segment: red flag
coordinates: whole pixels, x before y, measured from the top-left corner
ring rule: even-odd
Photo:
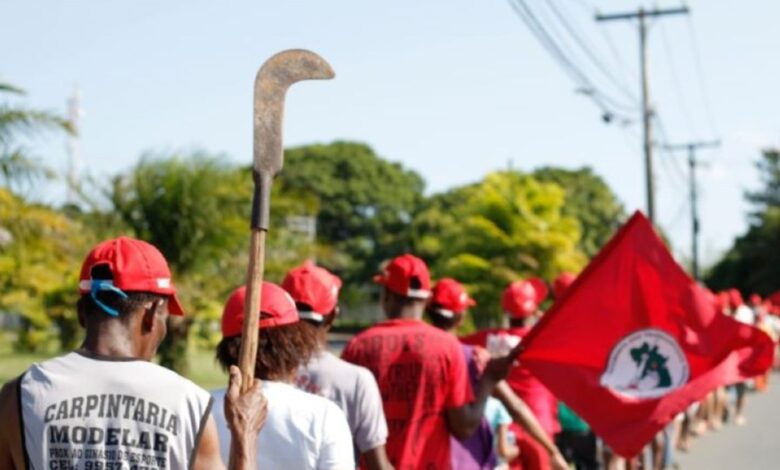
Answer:
[[[618,454],[627,457],[635,455],[665,425],[679,413],[717,387],[764,373],[772,364],[774,347],[770,338],[758,329],[738,322],[714,310],[705,293],[676,263],[645,217],[638,211],[619,231],[524,340],[526,347],[521,357],[523,364],[558,397],[590,424],[594,431]]]

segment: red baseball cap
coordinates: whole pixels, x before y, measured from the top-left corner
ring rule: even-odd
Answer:
[[[759,305],[763,303],[761,296],[758,294],[754,293],[750,295],[749,300],[750,304],[753,305]]]
[[[740,291],[735,288],[732,288],[727,291],[729,298],[729,303],[732,308],[736,308],[740,306],[744,305],[744,301]]]
[[[297,304],[307,304],[311,310],[298,310],[300,318],[321,321],[327,315],[333,312],[338,302],[338,297],[342,282],[340,278],[327,270],[317,266],[312,261],[306,261],[303,265],[289,271],[282,283],[282,288],[286,290]]]
[[[463,313],[468,308],[477,304],[468,294],[460,283],[451,278],[443,278],[437,282],[433,289],[430,303],[435,305],[435,311],[441,315],[450,318]]]
[[[533,314],[538,310],[539,304],[539,295],[533,283],[527,280],[519,280],[511,283],[504,291],[502,298],[502,306],[505,312],[512,317],[519,318],[525,318]]]
[[[89,293],[92,287],[92,271],[95,266],[104,265],[110,269],[113,279],[111,283],[117,289],[128,292],[146,292],[168,296],[168,310],[173,315],[184,315],[184,311],[176,295],[176,291],[168,264],[161,252],[155,247],[147,242],[123,236],[118,238],[101,242],[90,251],[82,265],[80,275],[79,290],[82,295]]]
[[[554,295],[556,299],[561,297],[566,290],[573,284],[577,277],[575,274],[568,272],[563,272],[557,276],[552,285],[552,290]]]
[[[294,300],[286,291],[277,285],[269,282],[263,282],[261,296],[261,315],[259,321],[258,328],[268,328],[286,325],[298,322],[299,317]],[[238,336],[242,333],[246,292],[246,286],[241,286],[233,292],[224,307],[222,319],[222,337]]]
[[[430,275],[426,263],[422,260],[410,254],[404,254],[393,259],[384,269],[383,273],[375,276],[374,281],[395,293],[404,296],[413,298],[426,299],[430,297],[431,293]]]

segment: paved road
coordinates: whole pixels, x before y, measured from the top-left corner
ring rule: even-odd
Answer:
[[[745,415],[748,421],[744,427],[728,425],[716,433],[710,433],[695,440],[688,454],[678,454],[678,461],[680,470],[749,470],[780,469],[780,375],[774,373],[767,392],[748,395]]]

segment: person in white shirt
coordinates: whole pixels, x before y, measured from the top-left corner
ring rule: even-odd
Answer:
[[[262,390],[268,402],[268,414],[266,423],[258,437],[258,467],[267,470],[342,470],[355,468],[351,433],[344,413],[328,399],[296,389],[293,385],[298,368],[307,362],[318,346],[316,335],[301,323],[294,301],[282,288],[272,283],[264,282],[262,288],[258,349],[255,375],[262,380]],[[217,347],[216,358],[225,369],[238,363],[244,312],[245,288],[241,287],[233,292],[225,306],[222,319],[222,339]],[[220,390],[213,393],[215,401],[214,415],[220,433],[228,433],[224,418],[219,412],[225,392]],[[229,449],[223,445],[221,452],[225,456]]]
[[[157,248],[141,240],[120,237],[102,242],[90,251],[82,266],[79,285],[80,297],[76,305],[80,324],[85,328],[85,338],[80,348],[67,354],[33,365],[18,378],[6,384],[0,392],[0,468],[4,470],[41,469],[127,469],[134,468],[216,470],[225,468],[220,458],[217,429],[211,412],[212,400],[209,393],[178,374],[151,362],[165,334],[168,315],[184,315],[167,262]],[[221,445],[232,452],[223,454],[231,469],[249,470],[256,467],[254,442],[268,410],[257,379],[248,392],[240,394],[241,376],[237,367],[231,367],[227,398],[216,411],[227,417]]]
[[[326,270],[307,261],[303,265],[288,272],[281,286],[292,296],[303,324],[317,336],[319,347],[310,360],[299,370],[296,385],[301,389],[328,398],[340,407],[345,414],[354,440],[356,460],[362,457],[362,462],[367,470],[383,470],[392,468],[384,449],[388,433],[381,396],[375,379],[368,369],[344,361],[327,350],[327,335],[338,313],[338,295],[342,283],[338,277]]]

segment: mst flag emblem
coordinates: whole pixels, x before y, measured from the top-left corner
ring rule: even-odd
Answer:
[[[658,329],[651,328],[638,331],[622,339],[612,350],[607,367],[601,378],[601,385],[624,395],[637,398],[655,398],[666,394],[687,383],[689,375],[689,367],[684,354],[672,336]]]
[[[635,455],[664,426],[679,413],[717,387],[764,373],[772,365],[774,345],[765,333],[749,325],[742,324],[714,309],[705,292],[674,260],[646,218],[637,212],[620,230],[524,339],[525,349],[520,358],[523,366],[588,423],[616,453],[628,457]]]

